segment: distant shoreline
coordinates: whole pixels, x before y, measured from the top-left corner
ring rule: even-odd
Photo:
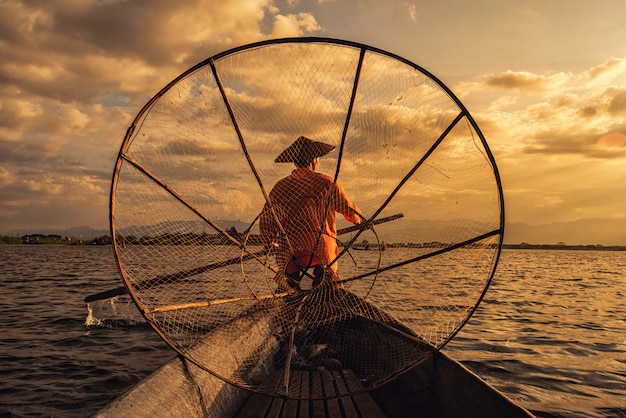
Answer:
[[[626,251],[626,246],[619,246],[615,245],[611,246],[597,245],[577,245],[555,244],[532,244],[522,243],[520,244],[503,244],[503,249],[534,250],[580,250],[603,251]]]
[[[111,245],[110,237],[106,236],[99,237],[94,239],[84,240],[73,237],[69,239],[58,236],[47,236],[39,235],[36,240],[28,241],[26,243],[22,237],[0,236],[0,245],[95,245]],[[503,244],[503,249],[527,250],[576,250],[599,251],[626,251],[626,245],[578,245],[556,244],[537,244],[521,243],[519,244]],[[394,244],[390,244],[388,248],[393,248]]]
[[[14,236],[0,236],[0,245],[4,244],[13,245],[110,245],[111,241],[110,237],[106,235],[90,239],[84,239],[81,237],[69,236],[63,237],[59,235],[29,234],[20,237]]]

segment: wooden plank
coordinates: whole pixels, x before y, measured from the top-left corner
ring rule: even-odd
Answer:
[[[271,396],[255,393],[253,393],[248,399],[236,416],[239,418],[255,418],[276,417],[280,412],[283,400],[278,398],[276,399]],[[275,387],[278,389],[281,381],[282,373],[270,374],[268,381],[273,382],[278,382]]]
[[[293,396],[300,397],[302,372],[297,370],[293,370],[290,377],[289,387],[289,391]],[[285,399],[283,410],[281,416],[286,417],[298,417],[298,400],[294,399]]]
[[[348,390],[352,393],[359,391],[364,391],[364,387],[360,381],[351,369],[342,370]]]
[[[343,412],[345,418],[359,418],[353,399],[349,392],[343,376],[344,371],[333,371],[333,374],[337,388],[337,393],[343,396],[339,399]]]
[[[344,373],[348,372],[352,373],[351,371],[345,370],[336,370],[332,371],[338,395],[342,397],[351,396],[352,392],[348,388],[345,382]]]
[[[351,370],[344,370],[344,377],[349,390],[352,392],[360,392],[353,395],[353,398],[361,416],[372,418],[385,418],[385,415],[378,404],[374,400],[367,392],[365,392],[362,384]]]
[[[302,372],[300,385],[300,393],[302,398],[308,398],[310,395],[309,389],[310,387],[309,383],[310,375],[308,372]],[[306,399],[302,399],[299,404],[299,418],[308,418],[311,416],[310,405],[310,401]]]
[[[267,414],[267,418],[280,418],[281,416],[284,403],[284,400],[281,398],[272,398],[272,402],[271,403],[270,408]]]
[[[272,402],[272,398],[271,397],[254,393],[251,395],[237,415],[238,418],[254,418],[265,417],[266,414]]]
[[[322,387],[322,382],[320,373],[317,371],[311,371],[310,374],[310,389],[309,393],[311,398],[323,398]],[[322,400],[312,400],[310,402],[312,406],[312,418],[323,418],[327,417],[325,406],[325,402]]]
[[[385,418],[384,414],[378,405],[368,393],[364,391],[364,387],[351,370],[341,371],[295,371],[291,376],[290,385],[292,394],[301,398],[300,400],[292,399],[274,398],[266,395],[252,394],[237,416],[239,418],[257,418],[261,417],[274,418],[286,417],[312,418],[333,417],[352,418],[364,417],[371,418]]]
[[[339,403],[337,396],[337,392],[334,383],[334,379],[331,371],[322,371],[321,375],[322,379],[324,393],[327,398],[326,400],[327,414],[328,417],[342,417],[341,409]]]

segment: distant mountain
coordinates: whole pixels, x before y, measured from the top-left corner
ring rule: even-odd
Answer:
[[[198,220],[199,221],[166,221],[155,224],[145,225],[142,227],[132,226],[119,229],[116,232],[125,235],[136,235],[140,236],[144,234],[149,235],[157,235],[169,233],[200,233],[205,232],[211,234],[217,231],[206,222]],[[243,232],[249,227],[249,223],[240,221],[224,220],[216,220],[215,222],[220,229],[228,230],[234,227],[238,232]]]
[[[620,219],[584,219],[568,222],[537,225],[532,225],[516,222],[507,224],[505,228],[505,244],[519,244],[523,243],[536,244],[556,244],[563,243],[569,245],[626,245],[626,218]],[[90,239],[110,234],[109,229],[96,229],[86,226],[79,226],[62,230],[49,228],[43,228],[35,230],[16,229],[7,233],[12,236],[37,233],[47,235],[73,236],[77,238]],[[163,224],[159,226],[160,231],[187,232],[205,229],[210,230],[204,222],[189,222],[182,226],[180,223],[168,225]],[[455,222],[438,222],[426,221],[430,229],[439,231],[436,235],[450,237],[454,236]],[[246,222],[230,220],[221,220],[216,223],[225,230],[235,227],[237,231],[242,232],[250,226]],[[415,237],[419,235],[419,229],[425,226],[416,224],[415,230],[406,231]],[[254,232],[259,232],[257,227]]]
[[[95,229],[88,226],[78,226],[65,229],[51,228],[19,229],[8,231],[8,236],[13,236],[30,234],[59,235],[63,237],[70,236],[77,238],[90,239],[106,235],[110,235],[110,229]],[[201,230],[205,230],[213,232],[212,228],[202,221],[189,221],[191,222],[162,223],[158,225],[152,225],[151,228],[164,232],[191,232]],[[243,232],[250,224],[241,221],[221,220],[216,222],[220,227],[227,230],[234,226],[238,232]]]
[[[8,235],[11,236],[32,234],[53,235],[58,235],[63,237],[68,236],[77,238],[90,239],[110,234],[109,229],[95,229],[88,226],[78,226],[65,229],[51,228],[18,229],[8,231]]]
[[[568,222],[537,225],[530,225],[522,223],[510,223],[505,226],[505,243],[510,244],[528,243],[533,244],[553,244],[564,243],[568,245],[593,245],[597,244],[609,246],[614,245],[626,245],[626,218],[620,219],[584,219]]]
[[[70,228],[64,233],[69,236],[79,237],[81,236],[86,239],[90,239],[98,237],[105,235],[110,235],[110,229],[104,229],[100,230],[91,228],[87,226],[80,226],[76,227]]]

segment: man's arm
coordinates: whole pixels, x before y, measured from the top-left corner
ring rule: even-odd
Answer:
[[[267,248],[271,245],[278,231],[277,226],[267,203],[266,203],[260,216],[259,221],[261,240],[264,247]]]
[[[334,192],[335,210],[343,215],[345,219],[352,223],[356,224],[360,224],[363,218],[359,209],[355,204],[350,201],[343,187],[339,183],[335,183],[334,188]]]

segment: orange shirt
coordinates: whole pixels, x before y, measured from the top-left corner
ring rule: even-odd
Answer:
[[[338,183],[334,184],[332,178],[324,174],[313,171],[308,168],[298,168],[288,176],[278,182],[270,192],[269,197],[278,219],[287,234],[288,240],[279,235],[280,230],[266,203],[266,205],[260,218],[261,235],[264,246],[268,246],[274,242],[278,244],[276,255],[278,263],[283,266],[287,263],[292,255],[290,245],[295,253],[305,250],[313,251],[325,266],[335,259],[338,252],[338,247],[336,241],[336,212],[341,213],[346,220],[356,224],[360,223],[359,210],[354,204],[350,202],[342,186]],[[335,272],[337,268],[336,262],[332,267]]]

